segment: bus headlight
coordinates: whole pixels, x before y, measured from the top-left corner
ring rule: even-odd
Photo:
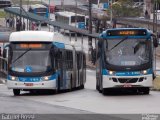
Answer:
[[[143,70],[142,72],[143,74],[147,74],[147,70]]]
[[[110,74],[108,75],[113,75],[115,73],[112,71],[107,72]]]
[[[12,76],[11,75],[11,80],[14,81],[16,80],[16,77]]]
[[[48,81],[50,78],[50,76],[46,76],[42,78],[44,81]]]

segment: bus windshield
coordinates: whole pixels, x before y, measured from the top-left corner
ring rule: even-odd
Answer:
[[[51,63],[50,50],[48,49],[28,49],[30,50],[25,49],[17,49],[13,47],[12,49],[11,64],[10,66],[12,67],[10,69],[15,72],[20,72],[35,73],[46,72],[51,71],[52,67]],[[25,51],[27,50],[27,52]]]
[[[150,41],[149,41],[145,39],[133,39],[125,38],[121,40],[116,39],[108,40],[107,39],[106,52],[106,60],[108,64],[119,66],[135,66],[142,65],[149,62],[150,47],[149,44]]]
[[[76,21],[79,22],[85,22],[85,16],[72,16],[71,19],[71,23],[75,23]]]

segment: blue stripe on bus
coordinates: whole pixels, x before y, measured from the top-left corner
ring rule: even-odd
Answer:
[[[63,48],[64,50],[65,47],[64,43],[54,42],[52,43],[58,48]]]
[[[16,81],[23,82],[39,82],[43,81],[43,77],[46,77],[44,76],[42,77],[16,77],[19,79]],[[58,78],[58,72],[54,74],[50,76],[49,77],[50,82],[52,80],[54,80]],[[11,76],[9,75],[8,74],[7,80],[11,80]]]
[[[141,71],[130,71],[126,72],[128,71],[120,72],[113,71],[113,75],[111,75],[111,76],[115,75],[113,76],[135,76],[143,75],[145,74],[141,73]],[[109,70],[103,69],[102,71],[102,75],[109,75]],[[152,69],[148,69],[147,72],[147,74],[152,74],[153,73]],[[142,69],[142,71],[143,71],[143,70]]]
[[[78,24],[78,28],[83,29],[85,29],[85,23],[83,22],[79,22]]]

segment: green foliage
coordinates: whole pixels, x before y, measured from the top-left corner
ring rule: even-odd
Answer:
[[[33,0],[35,1],[26,0],[22,0],[22,4],[24,5],[31,4],[40,4],[41,2],[42,1]],[[20,0],[12,0],[13,4],[20,4]]]
[[[160,3],[160,0],[157,0],[158,3]]]
[[[4,18],[6,15],[7,14],[3,11],[0,11],[0,18]]]
[[[141,15],[139,14],[141,14],[143,10],[140,8],[135,8],[131,7],[133,6],[133,1],[131,0],[118,0],[118,2],[114,3],[112,6],[113,16],[116,17],[136,17]]]

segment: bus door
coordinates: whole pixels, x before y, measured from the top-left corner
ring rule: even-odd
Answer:
[[[64,57],[64,51],[63,50],[59,50],[57,57],[58,55],[58,65],[59,75],[58,79],[57,84],[59,88],[60,89],[64,89],[64,85],[65,81],[64,83],[65,79],[65,70],[66,72],[65,68]]]
[[[82,75],[83,83],[87,82],[86,81],[86,57],[84,53],[82,54],[82,58],[83,62],[82,60],[82,67],[83,65],[82,70]]]
[[[81,65],[82,61],[82,57],[80,52],[77,52],[76,56],[77,62],[77,66],[76,64],[77,68],[77,72],[76,70],[77,78],[76,76],[77,80],[77,84],[76,84],[78,87],[81,83],[82,79],[82,68],[81,70],[82,66],[82,63]]]
[[[70,82],[74,82],[70,79],[73,79],[71,77],[73,73],[72,70],[73,66],[72,62],[73,64],[73,59],[72,61],[73,58],[72,51],[67,51],[66,49],[65,53],[64,58],[65,56],[64,62],[65,60],[64,65],[64,74],[63,75],[65,87],[66,89],[70,89],[72,87],[72,83]]]

